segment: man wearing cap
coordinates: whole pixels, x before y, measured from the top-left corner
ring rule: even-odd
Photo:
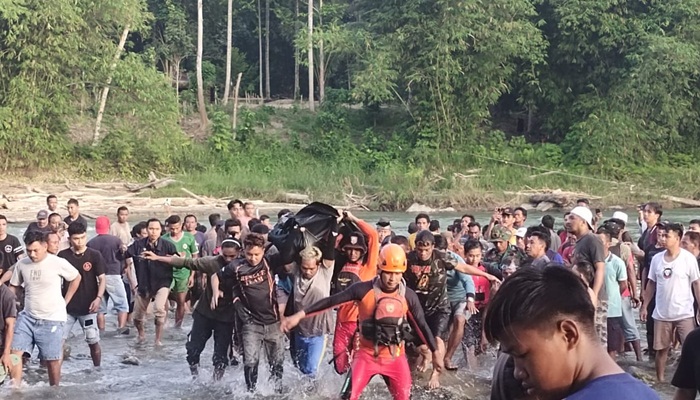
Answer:
[[[356,217],[350,212],[345,212],[345,220],[356,224],[362,233],[352,233],[348,238],[343,238],[341,248],[347,261],[343,264],[335,263],[342,266],[334,279],[333,294],[340,293],[355,283],[374,279],[377,274],[377,265],[379,257],[379,243],[377,230],[366,222]],[[354,351],[354,339],[358,327],[357,323],[359,311],[355,303],[338,306],[333,342],[333,361],[335,369],[338,374],[345,374],[350,368]]]
[[[110,228],[110,221],[108,217],[104,216],[99,216],[95,222],[95,228],[97,236],[91,239],[86,245],[90,248],[96,250],[101,254],[105,262],[105,298],[101,303],[97,319],[98,326],[101,331],[105,331],[105,315],[108,311],[108,303],[110,299],[115,310],[117,310],[118,322],[117,333],[126,335],[130,332],[126,325],[129,309],[129,303],[122,277],[123,267],[119,255],[123,246],[122,240],[115,236],[109,234]]]
[[[385,238],[389,237],[394,235],[392,229],[390,219],[383,217],[379,219],[376,225],[376,229],[378,234],[378,241],[380,244],[384,242]]]
[[[484,255],[482,263],[489,267],[499,269],[504,259],[509,258],[514,258],[519,260],[518,265],[523,265],[527,257],[524,251],[511,243],[511,239],[514,235],[512,234],[511,230],[504,226],[499,226],[494,227],[491,231],[490,240],[494,247],[488,250]]]
[[[595,267],[595,275],[592,289],[597,300],[596,309],[596,330],[603,345],[607,346],[607,293],[604,285],[606,269],[605,264],[605,250],[602,241],[593,233],[592,214],[589,208],[581,206],[576,206],[568,215],[566,219],[565,226],[566,230],[575,235],[577,239],[572,260],[574,264],[577,262],[587,262]]]
[[[36,231],[44,234],[50,232],[51,230],[48,219],[49,215],[48,211],[44,210],[40,210],[37,214],[36,221],[29,224],[24,235],[26,236],[29,232]]]
[[[486,237],[491,237],[493,229],[498,225],[507,229],[511,234],[509,239],[508,239],[511,245],[516,245],[516,230],[513,225],[515,221],[514,210],[509,207],[504,208],[497,208],[494,212],[489,223],[486,233],[485,232]]]
[[[516,246],[520,249],[524,251],[526,251],[527,242],[526,237],[527,232],[527,228],[523,227],[517,229],[515,234],[516,238]]]
[[[223,376],[228,360],[228,349],[231,343],[234,326],[235,312],[233,305],[233,292],[234,280],[229,277],[223,277],[220,270],[240,256],[241,244],[237,239],[226,239],[222,242],[220,254],[201,258],[189,258],[170,256],[159,256],[148,250],[141,255],[148,260],[169,264],[175,267],[186,268],[207,274],[208,283],[192,313],[193,322],[186,346],[188,363],[193,376],[197,376],[200,356],[213,333],[214,339],[214,353],[213,357],[214,371],[214,380],[220,380]]]
[[[435,239],[433,234],[427,230],[417,233],[415,250],[408,253],[407,260],[408,267],[404,275],[407,287],[415,291],[425,314],[426,320],[437,342],[437,351],[442,359],[446,353],[445,342],[448,338],[449,330],[449,320],[451,312],[450,303],[447,294],[447,271],[452,269],[467,274],[485,277],[491,281],[499,281],[498,278],[477,268],[458,261],[452,254],[441,252],[435,248]],[[430,361],[428,347],[420,344],[419,350],[423,359],[422,363],[417,367],[420,372],[426,370]],[[439,369],[434,368],[430,379],[429,386],[434,388],[439,386]]]

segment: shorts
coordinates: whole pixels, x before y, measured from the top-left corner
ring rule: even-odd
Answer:
[[[465,301],[463,302],[451,302],[450,304],[451,310],[450,321],[453,321],[455,317],[463,317],[465,320],[470,318],[470,314],[467,310],[467,302]]]
[[[466,347],[474,347],[478,353],[480,351],[480,347],[482,335],[482,317],[483,309],[481,309],[479,313],[474,314],[468,319],[462,342]]]
[[[694,318],[688,318],[677,321],[666,321],[654,320],[654,341],[653,346],[654,350],[663,350],[668,349],[672,346],[674,338],[674,328],[676,329],[680,338],[681,344],[685,341],[686,336],[693,330],[695,329],[695,322]]]
[[[61,360],[63,355],[63,335],[65,323],[60,321],[51,321],[32,318],[24,311],[19,313],[14,332],[14,336],[11,347],[13,352],[22,352],[31,354],[35,346],[38,348],[43,360],[50,361]]]
[[[450,311],[443,309],[438,309],[430,314],[425,314],[425,319],[433,335],[436,339],[439,338],[446,342],[449,334]]]
[[[631,301],[631,297],[622,297],[622,317],[623,319],[622,324],[625,342],[631,342],[635,341],[640,340],[640,334],[637,326]]]
[[[173,269],[173,279],[172,283],[170,287],[171,293],[176,294],[183,293],[187,293],[189,289],[188,286],[188,282],[190,274],[190,270],[186,268],[182,268],[178,269]]]
[[[608,352],[616,352],[621,353],[624,349],[624,342],[625,344],[623,329],[622,327],[623,321],[622,317],[613,317],[611,318],[607,318],[607,348]]]
[[[597,335],[601,343],[605,347],[607,347],[607,320],[608,300],[598,300],[598,305],[595,312],[595,327]]]
[[[106,283],[105,290],[105,296],[101,303],[99,313],[102,314],[106,314],[108,310],[108,303],[111,299],[114,308],[119,312],[129,312],[129,303],[125,287],[122,279],[120,275],[106,275],[105,278]]]
[[[70,336],[73,327],[76,322],[79,322],[84,334],[85,341],[90,345],[96,344],[100,342],[99,330],[97,326],[96,315],[98,314],[91,314],[83,316],[74,316],[69,314],[67,317],[67,321],[64,330],[63,340],[67,340]]]

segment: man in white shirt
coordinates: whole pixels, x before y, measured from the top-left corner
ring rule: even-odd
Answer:
[[[50,386],[59,386],[62,354],[63,329],[67,318],[66,305],[73,297],[80,284],[81,278],[77,270],[67,261],[49,253],[45,236],[39,232],[29,232],[25,238],[27,257],[17,262],[10,282],[11,288],[15,293],[23,284],[25,293],[25,309],[18,315],[11,347],[12,353],[19,357],[26,353],[31,353],[36,345],[39,349],[40,353],[47,364]],[[12,368],[11,374],[15,387],[20,388],[22,376],[22,365],[20,363]],[[70,282],[64,298],[62,294],[62,280]]]
[[[689,252],[681,248],[680,244],[683,233],[683,227],[679,224],[668,224],[665,232],[666,240],[665,246],[666,250],[658,254],[652,259],[645,291],[644,300],[648,301],[656,290],[656,305],[652,317],[654,321],[654,341],[653,346],[657,356],[655,360],[657,379],[660,383],[664,381],[664,372],[669,350],[673,342],[673,333],[675,328],[682,343],[690,331],[695,328],[695,323],[693,303],[695,298],[700,299],[700,274],[696,258]],[[646,303],[640,309],[640,320],[645,321],[647,317]]]

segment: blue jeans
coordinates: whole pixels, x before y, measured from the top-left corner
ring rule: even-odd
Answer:
[[[52,321],[36,319],[29,316],[25,311],[19,313],[14,331],[14,335],[11,347],[12,351],[19,351],[31,354],[35,345],[39,350],[43,360],[50,361],[60,360],[63,355],[63,334],[65,322],[61,321]]]
[[[326,347],[327,335],[308,337],[304,337],[295,333],[296,355],[299,369],[303,374],[315,377],[321,362]]]
[[[129,312],[129,302],[125,286],[123,281],[121,275],[105,275],[105,295],[103,300],[101,303],[99,313],[102,314],[106,314],[108,310],[108,303],[111,299],[114,308],[119,312]]]

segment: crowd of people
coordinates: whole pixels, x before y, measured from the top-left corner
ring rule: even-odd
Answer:
[[[151,315],[155,330],[154,345],[160,347],[170,311],[174,313],[173,329],[179,329],[190,312],[193,323],[185,345],[191,374],[198,377],[201,354],[213,335],[213,380],[222,380],[227,366],[242,364],[247,390],[256,392],[260,359],[264,351],[275,390],[285,391],[281,383],[287,346],[294,366],[312,380],[317,377],[325,355],[328,337],[332,335],[332,361],[336,373],[347,376],[341,396],[356,400],[374,375],[382,375],[394,399],[410,399],[412,370],[431,371],[428,389],[440,387],[440,375],[460,367],[476,369],[480,355],[492,344],[499,347],[491,398],[588,399],[659,398],[648,386],[626,374],[615,362],[621,353],[630,352],[641,362],[645,352],[655,364],[657,381],[664,382],[669,351],[684,346],[672,382],[678,389],[676,399],[693,399],[700,385],[700,335],[697,331],[697,302],[700,298],[700,220],[690,221],[689,227],[663,220],[661,204],[642,204],[634,221],[618,210],[607,220],[584,199],[564,215],[563,229],[555,230],[555,217],[548,215],[530,224],[526,208],[498,208],[483,227],[471,214],[454,221],[444,230],[426,214],[417,214],[406,236],[398,234],[387,217],[373,225],[348,212],[338,211],[321,236],[297,249],[290,263],[273,242],[273,234],[295,214],[281,209],[275,226],[267,215],[258,216],[254,205],[237,200],[229,202],[227,218],[212,213],[205,228],[194,215],[170,215],[162,222],[155,218],[130,226],[128,208],[119,206],[113,223],[104,215],[94,220],[96,236],[88,240],[88,221],[81,214],[78,199],[67,200],[67,216],[60,215],[57,196],[47,197],[47,209],[39,211],[21,239],[7,233],[7,218],[0,216],[0,346],[2,365],[19,388],[25,362],[36,349],[52,385],[59,385],[66,341],[76,322],[81,326],[94,366],[101,364],[100,334],[106,330],[105,314],[116,311],[117,335],[127,336],[134,327],[140,344],[146,341],[146,324]],[[639,224],[642,235],[635,243],[626,227],[632,223]],[[647,328],[646,350],[639,331],[634,309]]]

